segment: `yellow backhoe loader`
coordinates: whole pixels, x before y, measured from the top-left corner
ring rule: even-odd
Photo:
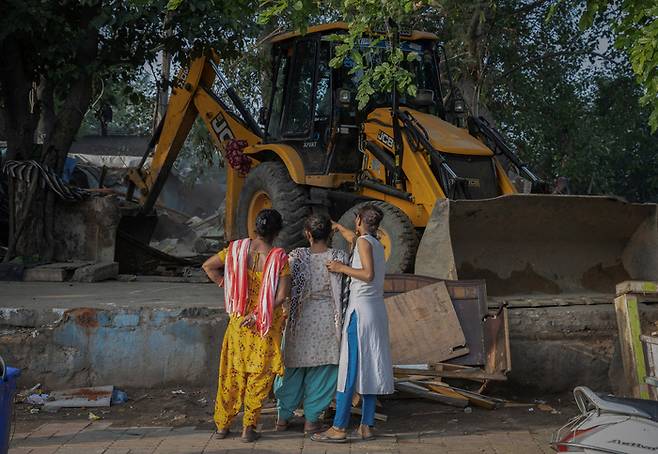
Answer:
[[[401,34],[397,46],[409,57],[404,66],[412,73],[418,90],[415,96],[399,96],[396,92],[375,94],[365,109],[357,109],[355,97],[359,74],[349,74],[353,64],[348,57],[340,68],[329,67],[335,46],[328,36],[348,29],[343,22],[310,27],[306,34],[284,33],[271,38],[273,71],[271,93],[257,122],[219,70],[219,56],[212,52],[196,59],[179,77],[164,118],[141,165],[130,173],[131,188],[128,198],[138,195],[144,214],[151,211],[195,118],[202,118],[218,150],[225,155],[229,139],[242,139],[247,143],[242,152],[251,161],[251,170],[244,176],[227,164],[225,231],[229,239],[251,235],[255,217],[262,208],[273,207],[282,212],[285,226],[278,243],[288,248],[303,244],[302,227],[304,219],[311,211],[323,210],[345,225],[353,225],[355,212],[361,203],[375,203],[386,213],[379,235],[386,250],[387,272],[410,272],[442,278],[486,278],[490,294],[589,292],[613,292],[615,283],[628,278],[658,280],[658,235],[656,206],[632,204],[613,198],[518,193],[506,170],[513,169],[539,191],[543,183],[518,159],[499,134],[484,119],[465,116],[463,103],[452,88],[445,55],[434,34],[416,31]],[[363,39],[359,45],[370,48],[370,59],[382,55],[391,44]],[[215,82],[225,87],[222,97],[213,92]],[[143,165],[149,155],[153,157],[149,169]]]

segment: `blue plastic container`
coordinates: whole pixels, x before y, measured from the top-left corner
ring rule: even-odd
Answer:
[[[16,392],[16,381],[20,373],[20,369],[9,367],[5,367],[0,357],[0,454],[7,454],[9,447],[9,441],[11,430],[13,403],[14,396]]]

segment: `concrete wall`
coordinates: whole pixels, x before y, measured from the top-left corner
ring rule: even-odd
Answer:
[[[216,380],[219,350],[228,318],[222,309],[198,308],[178,309],[149,307],[132,309],[76,309],[65,311],[54,309],[0,309],[0,353],[10,364],[23,368],[22,382],[26,386],[39,382],[48,388],[111,384],[128,387],[148,387],[166,385],[209,386]],[[509,310],[512,363],[509,385],[526,389],[541,389],[542,393],[570,391],[574,386],[584,384],[601,391],[614,391],[621,372],[621,361],[618,355],[616,318],[613,305],[584,305],[578,306],[513,309]],[[642,307],[645,325],[658,320],[658,305]]]
[[[72,310],[0,309],[0,353],[9,364],[23,369],[21,381],[26,386],[41,382],[48,389],[109,384],[127,387],[149,387],[171,384],[208,386],[216,379],[219,353],[227,319],[226,314],[220,309],[195,308],[179,309],[160,308],[116,309],[112,310],[81,308]]]

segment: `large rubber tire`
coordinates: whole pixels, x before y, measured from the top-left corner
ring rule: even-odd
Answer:
[[[239,197],[239,201],[236,216],[236,230],[239,238],[249,237],[250,225],[253,221],[250,217],[250,207],[255,197],[263,197],[264,192],[271,202],[271,207],[279,212],[283,218],[283,228],[273,244],[284,248],[289,251],[294,248],[302,246],[307,243],[303,235],[303,226],[306,218],[311,212],[307,189],[293,182],[284,164],[280,162],[264,162],[252,169],[247,176]],[[251,217],[254,218],[252,209]]]
[[[380,208],[384,212],[384,217],[380,225],[380,230],[387,237],[389,241],[382,241],[389,250],[387,250],[386,274],[412,272],[419,241],[415,228],[408,216],[398,208],[388,203],[380,201],[371,201],[357,204],[345,212],[337,222],[350,229],[355,229],[355,217],[360,208],[365,204],[371,204]],[[350,245],[338,234],[334,236],[333,246],[347,251]]]

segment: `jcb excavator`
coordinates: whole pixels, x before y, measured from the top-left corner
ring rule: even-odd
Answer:
[[[228,239],[251,235],[257,212],[271,206],[282,212],[285,226],[278,243],[290,249],[303,243],[302,227],[305,216],[320,209],[347,226],[354,225],[354,214],[361,203],[376,203],[386,214],[379,233],[386,250],[387,272],[411,272],[441,278],[486,278],[490,295],[595,291],[610,293],[616,283],[629,278],[658,280],[658,235],[656,205],[630,204],[614,198],[517,193],[505,169],[512,168],[539,190],[543,184],[484,119],[464,116],[462,103],[452,88],[445,56],[435,34],[418,31],[401,33],[398,45],[405,55],[414,54],[404,65],[413,74],[417,92],[415,96],[399,95],[395,92],[374,94],[365,109],[357,109],[355,96],[360,74],[349,74],[353,63],[348,57],[338,69],[329,66],[335,47],[329,36],[347,30],[343,22],[310,27],[306,34],[284,33],[271,38],[273,70],[270,95],[259,121],[255,120],[219,70],[219,56],[212,52],[196,59],[179,77],[179,84],[173,89],[166,114],[140,167],[132,170],[129,176],[132,186],[127,198],[132,198],[137,188],[143,213],[150,213],[195,118],[202,118],[218,150],[224,155],[229,140],[240,139],[246,142],[241,154],[249,158],[251,169],[245,176],[227,164],[225,231]],[[390,44],[364,39],[360,43],[374,59],[386,52]],[[226,90],[221,97],[213,92],[213,84],[218,81]],[[149,169],[142,166],[150,154],[153,158]]]

